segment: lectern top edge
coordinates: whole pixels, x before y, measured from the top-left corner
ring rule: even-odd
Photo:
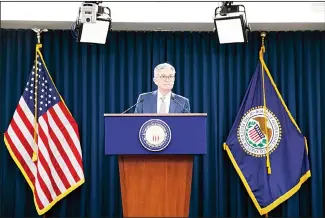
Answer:
[[[189,117],[196,116],[207,116],[207,113],[174,113],[164,114],[146,113],[133,113],[127,114],[109,113],[105,113],[104,116],[107,117],[142,117],[147,116],[154,117],[152,116],[163,117],[176,117],[185,116]]]

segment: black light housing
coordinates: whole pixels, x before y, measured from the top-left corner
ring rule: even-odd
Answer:
[[[104,44],[106,43],[106,40],[108,31],[111,31],[112,22],[111,17],[111,12],[110,8],[101,6],[101,2],[86,2],[79,8],[79,12],[77,20],[73,28],[74,37],[76,38],[78,42]]]
[[[215,31],[217,32],[220,44],[231,43],[241,43],[248,42],[248,34],[250,31],[250,27],[247,22],[245,7],[242,5],[232,5],[233,2],[223,2],[223,5],[215,9],[215,15],[214,19]],[[240,9],[243,8],[243,10]]]

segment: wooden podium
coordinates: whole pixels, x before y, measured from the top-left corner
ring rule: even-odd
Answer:
[[[199,155],[206,154],[206,120],[207,114],[169,114],[163,115],[159,114],[105,114],[105,155],[119,155],[119,171],[122,197],[123,217],[188,217],[190,200],[192,175],[193,155]]]

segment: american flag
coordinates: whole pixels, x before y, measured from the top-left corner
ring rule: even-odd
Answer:
[[[256,124],[253,128],[249,130],[249,135],[252,140],[256,143],[262,139],[263,137],[264,139],[264,135],[261,130],[259,126]]]
[[[39,215],[43,214],[53,207],[56,203],[78,187],[84,183],[84,176],[82,158],[82,154],[79,137],[78,126],[57,90],[48,72],[41,54],[40,50],[36,48],[37,59],[28,80],[8,128],[4,135],[5,143],[11,156],[21,171],[33,192],[36,209]],[[35,107],[38,109],[35,114]],[[34,161],[33,156],[37,157]]]

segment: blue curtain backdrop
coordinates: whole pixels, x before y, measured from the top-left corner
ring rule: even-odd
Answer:
[[[248,44],[220,45],[213,33],[201,32],[110,32],[106,45],[88,45],[75,42],[69,30],[63,30],[45,32],[42,37],[42,52],[50,72],[58,89],[79,125],[83,155],[86,183],[61,201],[46,214],[47,217],[120,217],[122,209],[121,205],[117,158],[104,156],[104,113],[120,113],[135,102],[139,93],[156,89],[152,81],[154,66],[162,62],[168,62],[174,65],[177,71],[174,91],[190,99],[192,112],[208,112],[208,154],[195,159],[190,211],[191,217],[234,217],[259,216],[248,195],[222,147],[234,120],[251,77],[256,67],[261,40],[258,32],[253,33]],[[299,192],[281,206],[272,211],[268,216],[287,217],[307,216],[320,217],[325,216],[325,127],[321,124],[325,124],[325,32],[270,32],[266,39],[266,47],[265,60],[286,103],[308,141],[312,176]],[[1,83],[0,131],[5,133],[22,92],[32,66],[34,56],[36,39],[34,32],[27,30],[1,30],[0,85]],[[0,217],[28,217],[37,216],[30,189],[15,164],[1,139],[0,144]]]

